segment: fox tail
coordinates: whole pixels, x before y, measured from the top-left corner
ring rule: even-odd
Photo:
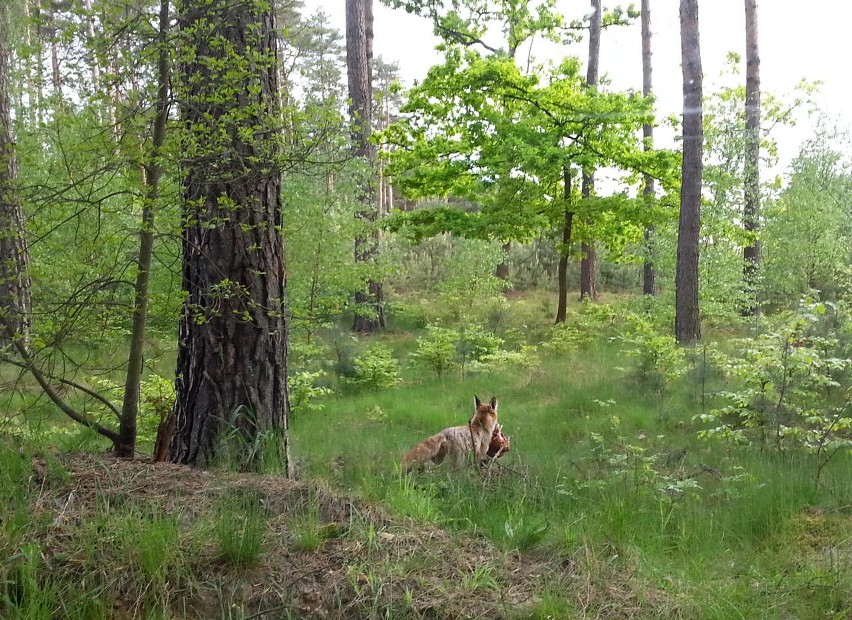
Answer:
[[[403,457],[401,463],[403,469],[407,472],[411,471],[419,465],[423,465],[430,460],[437,465],[442,462],[447,451],[447,438],[441,434],[439,434],[428,438],[419,443],[409,450]]]

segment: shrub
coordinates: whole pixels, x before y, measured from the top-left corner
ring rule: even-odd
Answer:
[[[581,345],[589,341],[590,337],[588,333],[583,333],[576,325],[565,322],[553,326],[550,331],[546,339],[541,344],[542,349],[548,352],[559,354],[571,352],[579,349]]]
[[[304,371],[295,373],[288,377],[288,385],[291,410],[294,413],[301,413],[311,411],[321,411],[325,406],[321,403],[313,402],[322,397],[332,393],[331,389],[315,385],[315,382],[327,374],[322,370],[314,372],[308,372]]]
[[[477,363],[499,351],[503,343],[503,339],[477,325],[470,325],[457,330],[442,327],[430,324],[427,336],[417,338],[417,350],[411,355],[416,364],[433,370],[439,377],[449,370],[459,368],[464,372],[469,363]]]
[[[503,290],[509,286],[506,281],[496,277],[494,273],[497,266],[503,259],[503,251],[498,243],[475,240],[463,240],[458,246],[452,265],[441,284],[439,298],[453,320],[462,322],[474,320],[478,321],[490,316],[494,320],[499,318],[494,312],[496,305],[504,306]]]
[[[473,372],[491,372],[509,368],[537,369],[540,365],[540,360],[536,352],[536,347],[524,345],[517,351],[513,351],[499,350],[485,355],[470,364],[469,369]]]
[[[649,387],[657,394],[661,394],[667,390],[669,385],[686,370],[684,349],[679,347],[674,337],[668,334],[662,334],[646,318],[635,315],[629,315],[623,327],[624,334],[620,337],[625,346],[623,353],[635,363],[634,367],[626,369],[628,373],[642,385]]]
[[[742,443],[773,447],[777,452],[794,446],[816,451],[822,462],[841,449],[852,446],[850,431],[852,424],[849,408],[850,401],[839,380],[852,364],[852,360],[833,356],[838,341],[811,334],[820,331],[820,323],[826,320],[827,306],[805,298],[797,313],[787,315],[777,328],[756,336],[735,341],[737,354],[729,356],[717,354],[714,360],[735,384],[734,389],[719,393],[725,405],[693,418],[712,426],[698,433],[701,438],[722,438]]]
[[[381,345],[375,345],[363,354],[354,358],[354,376],[350,381],[358,385],[374,390],[386,389],[394,386],[401,381],[399,362],[393,358],[392,353],[388,348]]]
[[[502,339],[492,333],[486,332],[479,324],[461,328],[456,334],[455,351],[463,373],[468,362],[479,362],[485,357],[494,353],[499,350],[503,343]]]
[[[412,355],[413,362],[432,370],[440,377],[447,371],[455,367],[455,345],[458,334],[453,330],[430,324],[427,328],[428,334],[417,339],[417,349]]]
[[[568,353],[581,348],[594,340],[612,336],[619,322],[621,314],[617,308],[607,304],[598,304],[584,299],[578,312],[573,313],[565,322],[552,326],[546,338],[541,344],[544,350],[555,353]]]

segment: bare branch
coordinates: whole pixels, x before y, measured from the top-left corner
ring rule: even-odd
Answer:
[[[64,413],[73,420],[91,429],[112,441],[116,446],[120,438],[116,432],[102,425],[87,415],[76,410],[63,400],[53,387],[48,378],[41,371],[35,363],[31,355],[19,338],[15,337],[14,330],[6,317],[0,314],[0,320],[11,340],[14,348],[23,361],[24,366],[38,382],[46,396]]]

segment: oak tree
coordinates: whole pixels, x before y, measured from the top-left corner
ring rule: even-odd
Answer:
[[[664,177],[672,160],[665,152],[643,153],[637,134],[642,123],[650,119],[650,102],[633,95],[587,89],[576,59],[568,59],[542,76],[523,74],[512,58],[496,55],[484,57],[472,51],[455,47],[447,50],[445,63],[432,68],[424,81],[409,92],[409,101],[402,109],[409,115],[383,133],[382,139],[398,147],[391,155],[391,171],[398,186],[413,197],[452,196],[454,203],[397,215],[393,223],[419,239],[446,231],[472,238],[527,241],[553,229],[558,231],[559,268],[557,322],[565,320],[567,282],[565,277],[575,216],[582,221],[595,213],[599,237],[615,250],[639,239],[647,213],[641,202],[623,193],[580,200],[578,184],[572,180],[584,168],[609,165],[623,170],[648,171]]]

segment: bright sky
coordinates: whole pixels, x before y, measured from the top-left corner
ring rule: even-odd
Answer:
[[[791,93],[802,79],[824,82],[815,99],[820,108],[841,122],[844,127],[852,129],[852,34],[849,29],[852,22],[852,3],[845,0],[818,0],[808,9],[808,3],[800,0],[758,0],[758,11],[762,91],[781,95]],[[374,0],[374,53],[389,62],[398,62],[404,79],[408,82],[424,77],[429,67],[440,62],[442,57],[433,49],[437,41],[427,20],[386,6]],[[744,56],[744,0],[699,0],[699,20],[705,96],[721,84],[720,75],[725,67],[727,52],[734,51]],[[678,0],[651,0],[653,71],[654,89],[661,115],[680,114],[682,105]],[[600,62],[601,74],[609,77],[614,88],[641,88],[641,46],[639,20],[634,26],[604,30]],[[799,143],[809,135],[809,120],[803,116],[797,128],[775,134],[781,149],[782,165],[796,154]],[[307,12],[321,10],[330,16],[332,25],[345,33],[345,0],[306,0]],[[558,0],[559,9],[571,19],[577,19],[588,5],[586,1]],[[533,54],[543,58],[558,52],[540,42],[534,45]],[[586,61],[586,43],[568,50]],[[604,7],[615,5],[605,1]],[[744,62],[741,77],[744,83]]]

